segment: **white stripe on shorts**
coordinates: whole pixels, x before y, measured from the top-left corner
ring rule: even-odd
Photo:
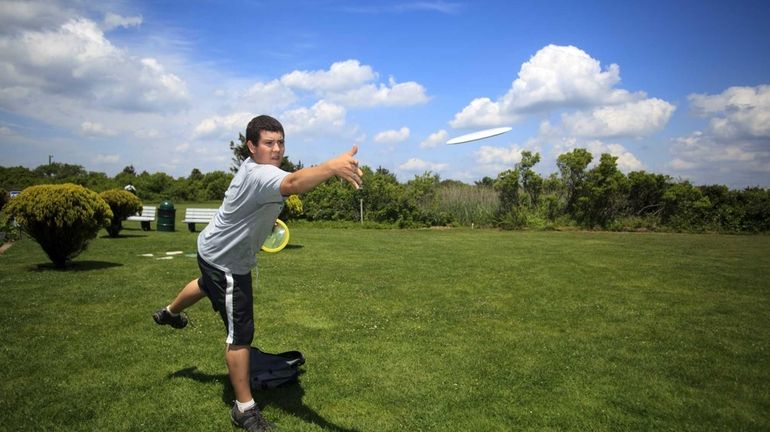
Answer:
[[[234,331],[233,308],[233,299],[234,283],[233,278],[231,273],[225,271],[226,284],[225,301],[225,305],[227,320],[227,327],[228,331],[226,341],[227,344],[232,344],[234,339]]]

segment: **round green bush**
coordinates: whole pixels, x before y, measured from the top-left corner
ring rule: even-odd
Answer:
[[[112,189],[100,193],[99,195],[109,206],[112,212],[111,224],[106,228],[111,238],[117,237],[122,227],[122,221],[128,217],[136,214],[142,209],[142,204],[139,198],[133,194],[123,189]]]
[[[26,188],[15,198],[8,203],[5,210],[29,235],[37,241],[56,267],[63,268],[74,258],[87,248],[88,242],[96,236],[100,228],[108,226],[112,217],[112,212],[107,204],[97,193],[75,184],[59,184],[57,185],[39,185]]]

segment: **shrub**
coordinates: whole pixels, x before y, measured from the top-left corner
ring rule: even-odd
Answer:
[[[6,210],[32,238],[36,240],[56,267],[61,268],[87,248],[88,242],[95,237],[101,227],[109,225],[112,213],[107,203],[96,193],[78,185],[68,183],[57,185],[40,185],[29,187],[8,203]]]
[[[112,212],[111,224],[106,228],[111,238],[117,237],[122,227],[122,221],[130,216],[138,213],[142,209],[142,204],[139,198],[133,194],[123,189],[111,189],[98,194],[109,206]]]
[[[286,199],[284,207],[279,218],[286,221],[294,220],[302,216],[303,212],[303,203],[297,194],[291,195]]]

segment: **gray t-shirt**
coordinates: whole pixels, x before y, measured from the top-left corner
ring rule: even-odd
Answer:
[[[289,173],[269,164],[258,164],[248,157],[240,166],[229,186],[223,202],[214,218],[198,236],[198,253],[206,261],[216,267],[233,274],[247,274],[256,266],[256,254],[272,230],[276,219],[283,208],[284,198],[280,192],[280,184]]]

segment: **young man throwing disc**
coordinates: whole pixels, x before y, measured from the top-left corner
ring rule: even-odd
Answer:
[[[355,157],[358,146],[353,146],[351,150],[319,165],[289,173],[279,169],[284,153],[284,130],[280,122],[270,116],[262,115],[251,120],[246,128],[246,141],[251,156],[244,160],[227,189],[223,202],[214,218],[199,235],[197,243],[200,277],[189,282],[168,306],[155,312],[153,317],[156,323],[182,329],[189,322],[183,310],[205,297],[209,298],[213,307],[221,316],[227,331],[225,357],[236,400],[231,412],[232,423],[249,431],[262,431],[270,429],[251,395],[249,371],[250,348],[254,332],[251,270],[257,265],[256,254],[271,231],[287,196],[307,192],[335,175],[347,181],[356,188],[360,187],[363,174]]]

